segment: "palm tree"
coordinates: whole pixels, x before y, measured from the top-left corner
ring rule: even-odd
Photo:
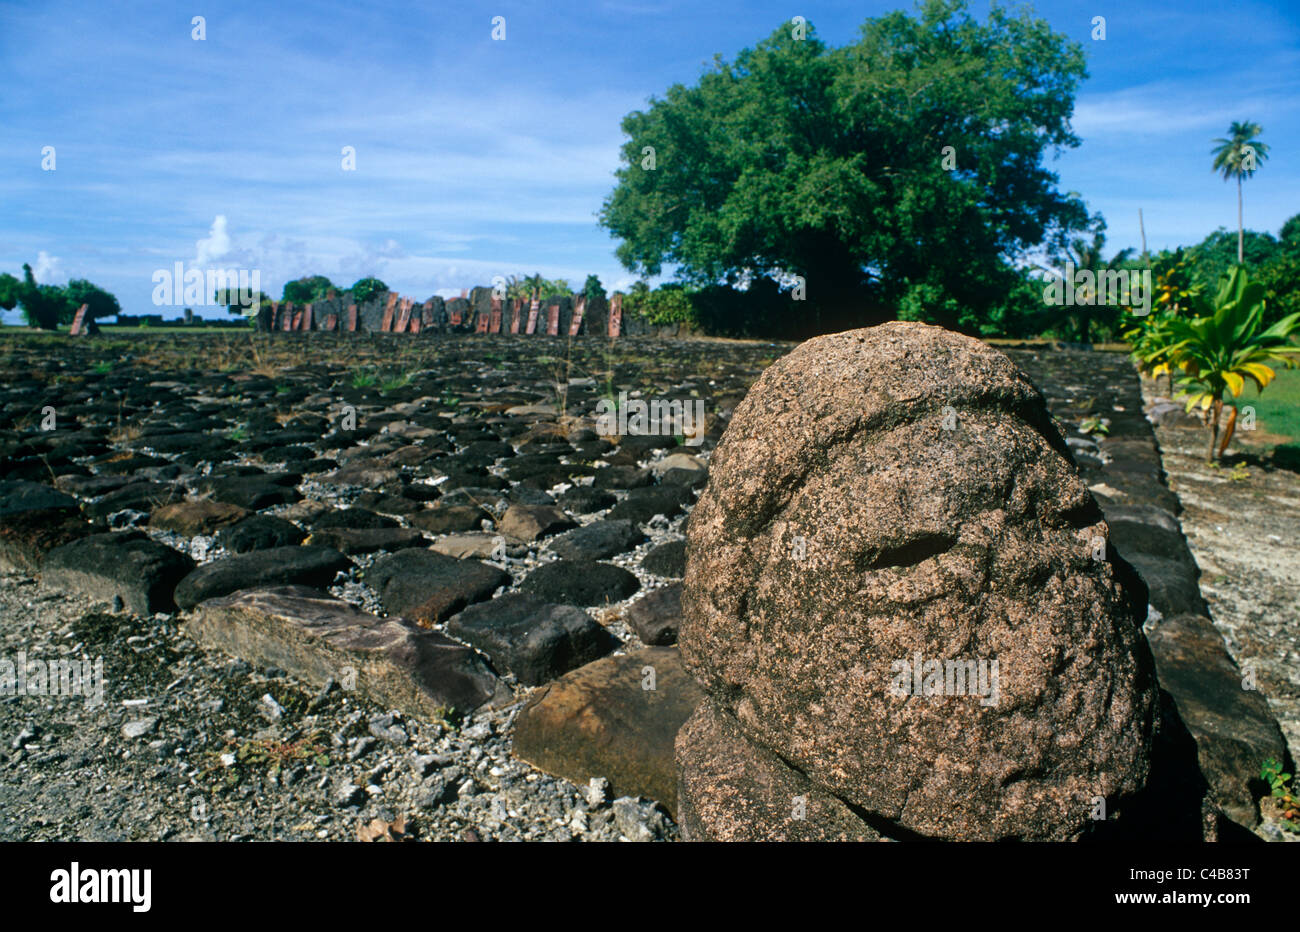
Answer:
[[[1229,138],[1220,138],[1213,140],[1218,145],[1213,151],[1213,169],[1221,173],[1225,181],[1235,177],[1237,181],[1239,234],[1238,241],[1238,264],[1244,264],[1244,236],[1242,194],[1242,181],[1250,176],[1267,157],[1268,146],[1255,138],[1263,132],[1258,123],[1233,121],[1229,129]]]

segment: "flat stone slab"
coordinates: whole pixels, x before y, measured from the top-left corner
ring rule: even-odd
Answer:
[[[464,505],[437,505],[431,508],[414,513],[409,519],[411,525],[434,534],[440,534],[475,531],[479,529],[483,520],[489,516],[478,506]]]
[[[399,471],[393,467],[371,461],[363,461],[350,464],[320,477],[318,481],[335,486],[359,486],[371,488],[398,480]]]
[[[175,591],[176,603],[183,609],[189,609],[207,599],[223,596],[239,590],[278,584],[294,584],[318,587],[330,585],[337,573],[349,568],[352,562],[343,554],[332,548],[317,546],[287,546],[254,551],[217,560],[200,567],[181,580]]]
[[[41,573],[42,582],[53,588],[71,590],[94,599],[111,602],[120,597],[126,610],[142,616],[175,610],[173,592],[195,565],[191,558],[169,547],[153,541],[139,530],[90,535],[57,548],[47,554]]]
[[[496,542],[498,535],[480,532],[448,535],[434,543],[431,548],[435,552],[460,559],[471,558],[485,559],[491,556],[496,548]]]
[[[385,610],[392,614],[400,614],[419,624],[428,626],[445,619],[472,604],[491,597],[497,588],[511,583],[510,575],[499,569],[472,559],[460,559],[424,549],[408,549],[379,559],[365,573],[365,580],[379,595]]]
[[[575,527],[575,522],[560,508],[547,505],[528,505],[512,504],[501,519],[498,526],[503,534],[525,541],[531,541]]]
[[[212,501],[187,501],[163,506],[154,511],[150,518],[150,526],[175,532],[189,537],[212,534],[216,531],[235,524],[249,515],[247,510],[237,505]]]
[[[204,602],[185,625],[196,642],[262,666],[275,666],[316,687],[331,679],[376,703],[427,720],[442,718],[450,709],[469,711],[487,703],[510,702],[510,692],[471,649],[398,618],[380,618],[317,590],[302,586],[283,586],[245,590]]]
[[[1243,674],[1226,650],[1222,637],[1209,619],[1199,615],[1186,614],[1164,619],[1146,633],[1161,686],[1172,696],[1181,719],[1195,741],[1200,766],[1215,802],[1231,820],[1252,829],[1260,819],[1251,784],[1258,781],[1261,764],[1268,758],[1284,761],[1288,746],[1260,691],[1243,688]]]
[[[705,695],[684,669],[676,648],[654,647],[600,660],[577,669],[542,688],[515,718],[514,755],[543,770],[583,786],[597,776],[608,779],[615,796],[645,796],[676,812],[677,778],[674,760],[674,742],[677,732]]]
[[[522,685],[538,686],[608,653],[620,643],[584,611],[574,606],[552,604],[523,593],[508,593],[496,598],[470,606],[447,621],[448,633],[485,652],[498,669],[512,672]]]

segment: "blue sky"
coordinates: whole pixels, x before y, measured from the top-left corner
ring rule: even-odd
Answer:
[[[0,14],[0,270],[18,274],[28,260],[43,283],[85,277],[115,292],[127,313],[152,313],[153,271],[175,265],[261,269],[264,290],[278,296],[286,279],[322,273],[343,286],[368,273],[419,299],[490,281],[492,275],[539,272],[578,284],[592,271],[610,288],[631,284],[596,216],[617,169],[621,117],[675,82],[694,83],[716,52],[730,58],[795,15],[804,15],[833,46],[853,41],[862,21],[910,2],[628,2],[288,3],[4,2]],[[1078,191],[1109,223],[1109,249],[1139,245],[1137,211],[1143,207],[1150,249],[1195,242],[1219,226],[1236,229],[1235,189],[1210,171],[1210,144],[1236,118],[1260,122],[1273,154],[1246,187],[1246,226],[1274,233],[1300,206],[1300,0],[1233,3],[1092,0],[1031,4],[1056,30],[1084,43],[1091,76],[1078,95],[1073,125],[1084,144],[1053,162],[1064,190]],[[493,16],[506,17],[506,41],[491,40]],[[1106,40],[1091,40],[1091,19],[1106,17]],[[341,170],[343,146],[356,149],[356,171]],[[44,146],[55,146],[56,170],[41,170]],[[192,39],[194,15],[205,16],[206,40]],[[970,9],[983,17],[988,3],[975,0]]]

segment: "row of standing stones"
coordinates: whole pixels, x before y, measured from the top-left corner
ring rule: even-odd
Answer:
[[[421,717],[514,702],[498,671],[533,689],[514,724],[514,754],[575,783],[604,776],[617,794],[654,798],[676,815],[686,839],[1023,839],[1248,837],[1260,821],[1255,778],[1263,758],[1288,759],[1286,744],[1261,695],[1248,690],[1209,619],[1131,366],[1120,356],[1013,350],[1017,363],[980,342],[925,325],[898,323],[809,340],[768,368],[737,407],[709,462],[707,485],[686,522],[686,582],[655,591],[627,611],[640,643],[624,652],[578,607],[626,597],[635,584],[599,558],[627,548],[653,514],[688,510],[704,471],[666,469],[651,484],[622,459],[555,503],[542,489],[575,467],[529,461],[544,449],[475,435],[457,456],[416,445],[446,419],[392,434],[321,480],[369,488],[376,512],[400,469],[431,465],[448,480],[436,505],[413,504],[408,521],[320,521],[307,542],[290,522],[246,512],[298,501],[293,474],[273,476],[236,469],[200,481],[211,500],[183,503],[171,519],[224,524],[231,555],[203,565],[132,530],[90,535],[88,524],[153,495],[105,476],[72,476],[81,492],[107,492],[88,507],[29,476],[3,482],[0,562],[79,592],[115,591],[139,615],[180,607],[196,641],[320,684],[350,669],[362,696]],[[998,661],[998,698],[894,694],[894,662],[915,657]],[[498,530],[513,543],[572,533],[570,558],[537,568],[510,593],[511,578],[489,562],[490,535],[474,534],[495,484]],[[372,614],[324,592],[359,552],[385,551],[365,572],[387,615]],[[1081,393],[1112,416],[1106,439],[1063,438],[1050,411],[1065,418]],[[632,488],[593,532],[567,519],[613,473]],[[177,445],[192,460],[217,438],[191,431],[148,438],[151,451]],[[481,469],[509,455],[511,485]],[[595,438],[569,437],[576,452]],[[440,536],[433,548],[414,528]]]
[[[505,299],[486,286],[463,290],[461,298],[445,298],[435,295],[421,303],[388,290],[356,304],[350,291],[340,294],[332,290],[318,301],[299,305],[283,301],[261,309],[252,322],[260,332],[300,331],[383,332],[426,334],[464,333],[569,336],[621,336],[686,337],[694,332],[688,323],[653,324],[638,315],[624,313],[621,295],[615,294],[612,299],[558,296],[542,300]]]

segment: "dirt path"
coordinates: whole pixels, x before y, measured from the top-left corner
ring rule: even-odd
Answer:
[[[1234,472],[1231,447],[1226,465],[1215,469],[1206,464],[1207,435],[1204,429],[1156,426],[1169,484],[1183,503],[1182,526],[1202,574],[1200,587],[1229,651],[1243,670],[1254,669],[1258,684],[1280,724],[1295,758],[1300,750],[1300,549],[1300,474],[1251,464]],[[1144,379],[1143,390],[1147,406],[1165,399]],[[1256,437],[1232,446],[1248,451]]]

